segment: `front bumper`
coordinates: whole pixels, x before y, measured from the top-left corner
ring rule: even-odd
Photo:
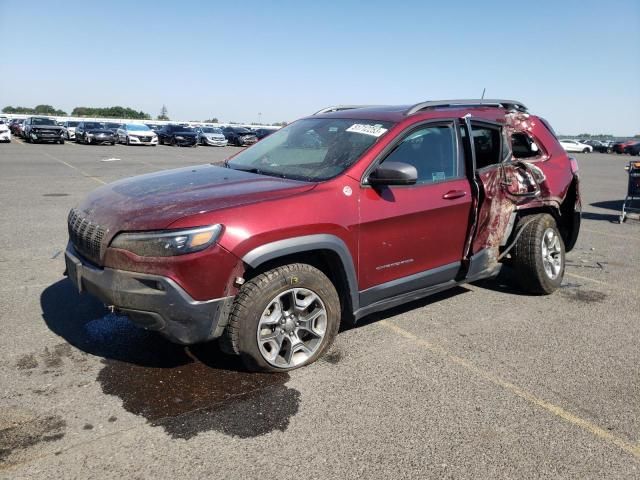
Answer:
[[[216,146],[227,146],[228,142],[228,140],[227,139],[223,139],[219,140],[207,138],[208,137],[203,137],[205,142],[207,145]]]
[[[86,261],[77,253],[70,243],[65,251],[66,273],[80,293],[87,291],[105,303],[128,315],[133,322],[144,328],[157,331],[173,342],[187,345],[206,341],[220,336],[226,325],[234,297],[225,297],[204,301],[196,301],[175,282],[168,277],[97,267]]]
[[[197,145],[197,138],[195,137],[184,137],[180,139],[174,137],[174,141],[176,145],[181,146],[192,146]]]
[[[12,137],[11,133],[8,131],[2,131],[4,132],[0,132],[0,141],[11,141]]]
[[[58,132],[54,133],[45,132],[31,131],[29,135],[32,140],[39,142],[58,142],[64,140],[64,136],[62,132]]]
[[[156,137],[150,136],[146,136],[140,137],[132,135],[129,135],[129,143],[133,145],[157,145],[158,143],[158,138]]]
[[[105,143],[114,143],[116,139],[115,135],[111,135],[103,134],[101,135],[92,135],[88,136],[90,143],[98,144]]]

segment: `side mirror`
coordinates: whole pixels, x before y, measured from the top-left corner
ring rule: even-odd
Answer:
[[[383,162],[368,176],[367,183],[374,186],[377,185],[412,185],[416,183],[418,177],[416,168],[409,164],[401,162]]]

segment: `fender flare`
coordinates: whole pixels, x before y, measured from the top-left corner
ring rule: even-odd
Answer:
[[[355,268],[351,254],[347,246],[342,239],[334,235],[328,234],[317,234],[305,236],[293,237],[268,243],[255,248],[245,254],[242,258],[243,262],[254,268],[268,261],[292,254],[316,250],[329,250],[337,254],[342,264],[349,290],[352,310],[355,311],[359,309],[359,298],[357,278]]]

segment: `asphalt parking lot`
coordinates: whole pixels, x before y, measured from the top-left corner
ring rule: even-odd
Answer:
[[[220,355],[212,345],[181,348],[106,311],[96,300],[78,295],[63,274],[67,213],[89,190],[118,178],[181,166],[220,161],[238,150],[234,147],[187,148],[24,144],[18,140],[0,146],[0,351],[0,478],[9,478],[255,478],[549,478],[640,478],[640,222],[616,223],[628,179],[623,168],[629,157],[603,154],[577,155],[581,167],[584,209],[583,226],[577,247],[568,256],[564,287],[549,297],[527,296],[510,286],[508,271],[495,281],[469,285],[365,319],[359,327],[341,332],[326,358],[306,368],[282,375],[245,373],[238,362]]]

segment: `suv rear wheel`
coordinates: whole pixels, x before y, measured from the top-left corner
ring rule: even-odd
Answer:
[[[529,217],[525,217],[526,224],[514,247],[514,266],[520,283],[523,289],[534,294],[550,294],[560,286],[563,278],[565,266],[565,250],[564,243],[553,217],[548,214],[542,214]]]
[[[247,368],[251,370],[276,372],[291,370],[312,363],[328,349],[337,334],[340,322],[340,302],[335,287],[323,272],[307,264],[290,264],[269,270],[244,284],[235,300],[223,341],[225,349],[240,354]]]

